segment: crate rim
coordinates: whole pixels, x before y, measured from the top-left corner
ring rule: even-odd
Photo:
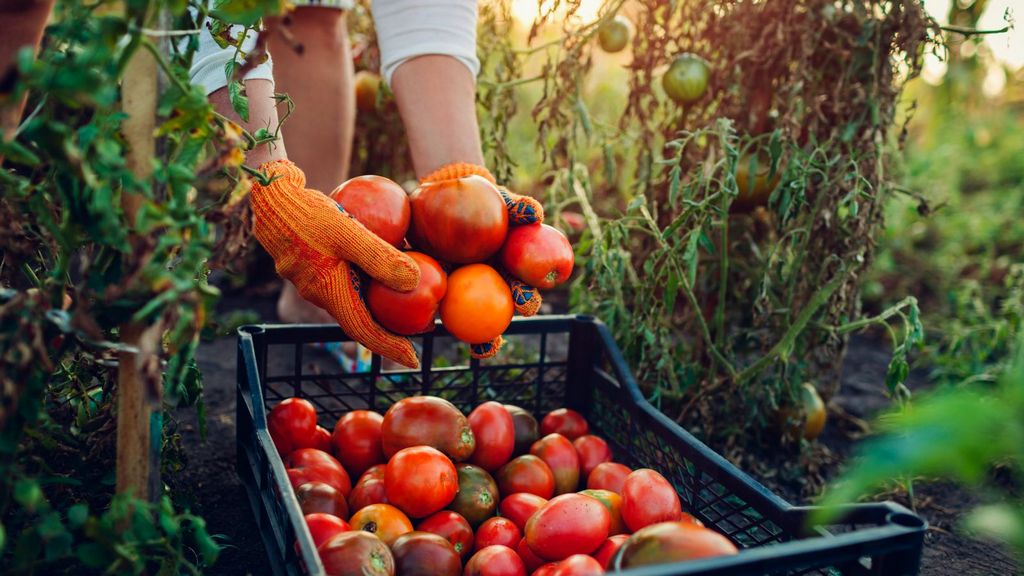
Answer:
[[[772,544],[741,549],[737,555],[630,569],[629,576],[661,576],[665,566],[672,566],[676,574],[705,574],[709,575],[750,574],[753,568],[768,570],[774,565],[813,555],[827,542],[830,550],[877,552],[879,545],[894,551],[907,539],[920,540],[928,528],[928,522],[905,507],[892,501],[840,505],[835,523],[873,523],[877,526],[833,534],[818,526],[809,534],[801,520],[818,507],[809,505],[793,505],[736,466],[648,402],[631,373],[607,325],[594,316],[565,314],[513,319],[505,335],[568,331],[573,323],[591,323],[606,344],[610,362],[616,377],[640,409],[687,440],[697,452],[698,459],[728,470],[737,482],[730,482],[729,487],[747,501],[758,500],[758,504],[778,508],[795,523],[793,531],[806,537]],[[296,526],[303,527],[304,521],[282,461],[268,433],[260,363],[255,346],[307,343],[311,341],[352,341],[337,324],[286,324],[260,323],[240,326],[236,330],[239,348],[251,387],[249,400],[255,420],[257,441],[270,453],[277,490],[292,497],[285,502],[289,520]],[[323,569],[308,529],[296,530],[302,561],[309,567],[321,570],[310,574],[324,574]],[[417,369],[387,371],[388,375],[416,374],[430,371],[430,365]],[[370,375],[376,377],[382,375],[380,357],[374,353]],[[437,320],[433,337],[451,337]],[[481,368],[478,360],[472,360],[467,369],[476,370]]]

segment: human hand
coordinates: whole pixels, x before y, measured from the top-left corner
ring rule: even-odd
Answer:
[[[372,233],[322,192],[305,188],[305,175],[291,161],[280,160],[262,164],[259,169],[273,179],[267,184],[254,183],[250,196],[254,214],[253,233],[274,260],[278,274],[292,282],[303,298],[327,311],[348,335],[374,352],[410,368],[419,368],[419,362],[411,342],[384,329],[371,316],[360,293],[360,276],[350,263],[395,290],[410,291],[419,283],[420,269],[412,259]]]

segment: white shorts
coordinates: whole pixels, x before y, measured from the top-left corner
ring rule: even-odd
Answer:
[[[476,52],[477,0],[373,0],[373,13],[381,55],[381,73],[388,84],[397,67],[409,59],[422,55],[437,54],[452,56],[467,66],[475,79],[480,67]],[[201,26],[198,49],[189,73],[192,84],[202,86],[207,95],[227,86],[225,67],[236,51],[233,47],[221,48],[213,38],[204,22]],[[294,0],[295,6],[321,6],[345,10],[353,7],[353,0]],[[245,74],[243,80],[264,79],[273,82],[273,65],[271,57]],[[242,44],[242,51],[249,52],[255,47],[256,35],[251,32]],[[235,25],[230,33],[236,38],[245,28]]]

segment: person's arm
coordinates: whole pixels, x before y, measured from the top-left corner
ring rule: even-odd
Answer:
[[[17,75],[16,61],[18,52],[25,47],[38,49],[54,0],[2,0],[0,4],[0,134],[4,138],[10,138],[19,124],[25,103],[25,95],[15,100],[12,95]]]

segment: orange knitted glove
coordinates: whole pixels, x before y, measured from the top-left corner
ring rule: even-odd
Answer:
[[[259,169],[273,179],[268,185],[254,184],[250,196],[254,214],[254,234],[276,263],[277,274],[293,282],[302,298],[328,311],[348,335],[374,352],[411,368],[419,368],[419,362],[411,342],[388,332],[372,318],[360,294],[360,276],[350,263],[393,289],[404,291],[412,290],[419,283],[419,268],[413,260],[372,233],[323,193],[306,188],[304,173],[289,160],[264,163]]]
[[[504,187],[496,184],[496,180],[487,168],[470,163],[454,163],[442,167],[421,179],[420,183],[460,178],[472,175],[477,175],[485,178],[496,185],[508,211],[510,225],[517,225],[543,223],[544,215],[543,206],[534,198],[512,193]],[[516,313],[527,317],[535,315],[541,306],[542,298],[536,289],[513,277],[505,271],[501,271],[511,289]],[[471,344],[471,356],[478,359],[490,358],[497,354],[504,342],[500,336],[491,342],[475,344]]]

